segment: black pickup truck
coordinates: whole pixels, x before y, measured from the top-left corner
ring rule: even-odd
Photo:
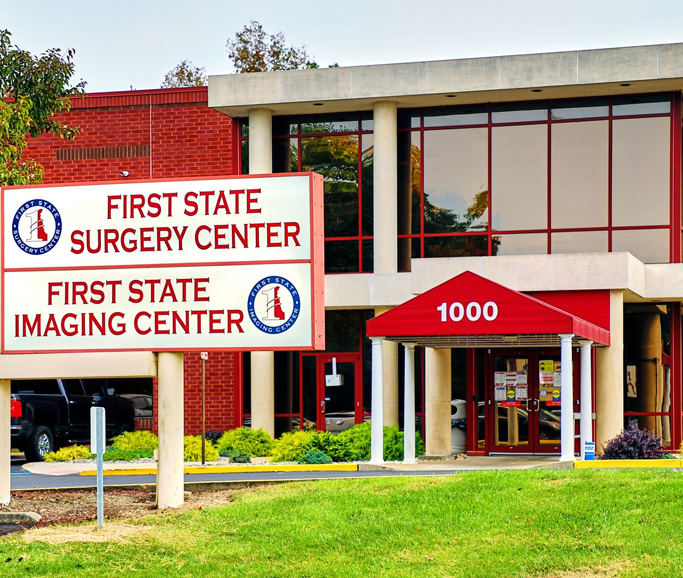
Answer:
[[[116,395],[105,379],[42,379],[38,380],[12,380],[11,385],[11,445],[24,452],[28,461],[42,461],[45,454],[70,443],[90,443],[90,408],[94,406],[105,407],[107,440],[125,431],[133,431],[135,424],[134,403],[129,399]]]

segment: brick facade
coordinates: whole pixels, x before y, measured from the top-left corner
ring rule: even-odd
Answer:
[[[149,179],[168,179],[231,175],[237,173],[237,160],[234,154],[235,137],[231,119],[208,107],[207,87],[90,94],[82,98],[73,98],[71,111],[55,116],[63,124],[80,127],[80,132],[74,141],[67,142],[52,134],[30,139],[24,154],[44,166],[44,184],[119,181],[126,180],[120,173],[128,171],[128,180]],[[240,353],[211,353],[206,366],[206,429],[224,431],[242,424],[242,361]],[[185,434],[192,435],[201,432],[201,361],[198,353],[186,353],[185,358]],[[155,406],[157,397],[157,384],[155,379],[154,388]],[[155,413],[153,427],[157,432],[157,417]]]

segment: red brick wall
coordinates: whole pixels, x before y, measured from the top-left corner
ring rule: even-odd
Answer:
[[[56,116],[63,124],[80,127],[80,132],[74,141],[67,142],[53,135],[44,135],[30,140],[24,155],[44,165],[44,183],[51,184],[104,181],[124,181],[120,171],[129,171],[128,180],[153,178],[166,179],[229,175],[236,174],[237,160],[233,153],[233,120],[207,107],[207,87],[92,94],[72,99],[72,111]],[[241,354],[227,353],[211,353],[206,368],[206,428],[224,431],[241,425],[242,416],[241,385],[242,375]],[[185,357],[185,431],[188,436],[201,432],[201,369],[199,353],[187,353]],[[153,431],[157,431],[157,417],[155,412]],[[157,388],[155,379],[154,397],[156,406]]]

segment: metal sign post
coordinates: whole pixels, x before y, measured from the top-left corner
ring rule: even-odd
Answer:
[[[208,352],[200,352],[201,362],[201,423],[202,421],[201,430],[201,440],[202,444],[201,449],[202,465],[205,465],[205,436],[206,434],[205,427],[205,370],[206,360],[208,360]]]
[[[105,409],[102,407],[91,407],[90,415],[91,419],[91,452],[96,454],[97,464],[97,525],[98,529],[102,527],[104,518],[103,505],[103,456],[105,449],[105,426],[106,422],[105,415]]]

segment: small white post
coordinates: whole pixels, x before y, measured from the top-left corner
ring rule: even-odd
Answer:
[[[382,344],[383,338],[379,337],[371,337],[372,346],[371,403],[371,456],[370,463],[375,464],[380,464],[384,463],[383,450],[383,383],[382,352]]]
[[[415,343],[405,343],[404,364],[404,458],[403,463],[408,464],[412,464],[417,463],[415,452],[415,392],[414,361]]]
[[[581,353],[580,386],[581,405],[580,416],[580,441],[581,459],[585,461],[585,442],[593,442],[592,429],[592,382],[591,377],[592,373],[591,360],[591,340],[579,340]]]
[[[91,453],[96,454],[96,466],[97,470],[96,483],[97,505],[97,528],[99,529],[103,526],[104,518],[103,474],[103,455],[105,451],[106,416],[104,407],[97,406],[91,408],[90,412],[91,430],[91,440],[90,445]]]
[[[561,344],[561,452],[560,461],[574,461],[574,446],[575,442],[574,433],[573,390],[572,377],[573,373],[572,362],[572,342],[573,334],[560,334]]]
[[[158,356],[158,378],[159,444],[157,478],[157,504],[160,509],[180,507],[184,500],[184,382],[183,353],[161,352]]]
[[[10,399],[11,389],[11,381],[8,379],[0,379],[0,505],[9,505],[11,496],[10,491],[11,461],[11,403]]]

